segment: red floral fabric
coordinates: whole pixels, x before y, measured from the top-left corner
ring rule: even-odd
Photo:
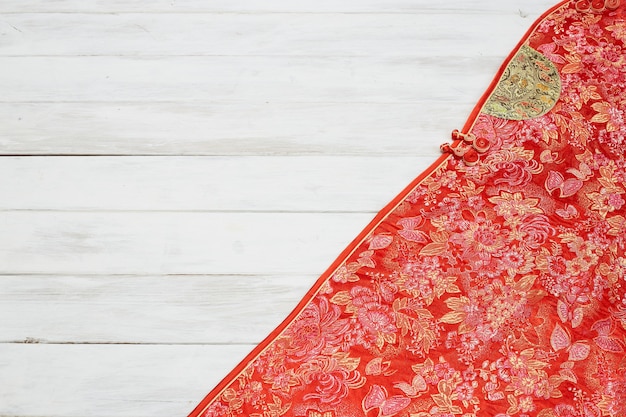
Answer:
[[[548,59],[560,75],[560,97],[551,110],[541,116],[512,120],[482,113],[480,103],[465,127],[467,131],[491,144],[475,166],[452,154],[443,157],[388,206],[318,282],[292,315],[208,396],[191,415],[195,417],[268,417],[291,416],[320,417],[458,417],[555,417],[626,416],[626,5],[611,1],[565,1],[540,18],[519,46],[528,46]]]

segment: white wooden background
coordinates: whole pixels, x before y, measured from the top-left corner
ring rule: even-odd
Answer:
[[[221,378],[283,319],[326,267],[388,201],[434,160],[452,128],[460,128],[501,63],[536,18],[554,3],[544,0],[88,0],[0,0],[0,372],[0,417],[184,417]]]

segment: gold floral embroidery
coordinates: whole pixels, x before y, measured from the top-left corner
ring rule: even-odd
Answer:
[[[495,89],[487,101],[482,111],[487,114],[504,119],[515,120],[523,120],[542,116],[552,109],[560,96],[561,86],[561,81],[557,70],[552,63],[543,55],[529,46],[523,45],[507,66]]]

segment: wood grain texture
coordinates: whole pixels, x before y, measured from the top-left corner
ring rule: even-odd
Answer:
[[[189,275],[149,276],[125,275],[107,276],[21,275],[17,276],[0,276],[0,313],[3,323],[0,343],[30,342],[45,343],[91,343],[176,344],[209,344],[214,345],[237,344],[257,344],[287,316],[313,284],[317,276],[311,275],[254,276],[246,275]]]
[[[0,8],[0,196],[0,417],[183,417],[244,355],[288,314],[319,275],[380,209],[440,154],[438,148],[464,122],[501,63],[535,18],[555,3],[547,0],[451,0],[446,2],[390,0],[207,0],[101,1],[92,0],[2,0]]]
[[[356,157],[352,156],[242,157],[177,157],[169,156],[147,157],[128,156],[76,157],[5,157],[0,165],[0,178],[13,178],[9,181],[0,181],[0,210],[113,211],[289,212],[317,213],[322,212],[357,212],[376,213],[404,187],[407,180],[415,177],[430,165],[438,154],[423,157]]]
[[[203,396],[253,348],[249,345],[98,345],[0,344],[0,402],[3,416],[83,417],[88,416],[117,417],[160,417],[183,416],[189,413]]]
[[[43,155],[204,155],[239,156],[262,155],[298,155],[313,156],[324,155],[371,156],[375,157],[424,156],[433,159],[439,154],[439,144],[449,138],[449,126],[459,126],[474,106],[474,101],[437,101],[424,98],[416,103],[334,103],[270,102],[264,103],[240,102],[152,102],[148,103],[114,102],[86,102],[0,103],[0,129],[7,133],[0,136],[0,154]]]
[[[222,14],[214,13],[152,14],[148,13],[78,14],[23,13],[3,16],[2,27],[7,33],[0,47],[0,55],[9,56],[104,55],[157,56],[201,55],[234,56],[376,56],[409,57],[458,56],[457,50],[464,50],[466,55],[497,55],[508,52],[511,44],[506,37],[496,37],[487,45],[482,42],[485,26],[495,24],[494,31],[506,26],[508,33],[522,35],[526,30],[529,20],[514,13],[500,14],[495,22],[492,14],[467,16],[443,12],[424,14],[355,14],[337,13],[325,14],[295,13],[288,16],[278,13],[246,13]],[[463,31],[449,29],[467,25]]]
[[[255,274],[320,274],[368,223],[374,215],[357,213],[302,213],[164,212],[0,211],[0,234],[12,237],[0,241],[0,274]]]
[[[255,0],[156,0],[148,2],[128,2],[124,0],[112,0],[105,2],[94,0],[83,1],[79,0],[56,0],[52,2],[45,0],[6,0],[1,3],[0,11],[5,13],[26,12],[57,12],[72,13],[79,12],[110,13],[130,11],[138,13],[151,12],[178,12],[195,13],[202,12],[225,13],[235,12],[252,13],[274,12],[279,13],[327,13],[331,12],[348,13],[369,13],[378,14],[390,12],[399,13],[425,13],[445,11],[451,14],[472,15],[486,13],[490,14],[509,13],[541,13],[555,3],[544,0],[513,0],[505,2],[490,0],[450,0],[443,2],[419,0],[408,2],[400,0],[310,0],[295,2],[288,0],[269,0],[261,3]]]
[[[463,89],[464,85],[479,85],[484,89],[503,60],[501,56],[371,57],[297,56],[182,56],[165,57],[105,56],[60,56],[42,57],[19,56],[15,57],[0,57],[2,102],[36,101],[139,102],[163,101],[189,102],[210,100],[233,103],[243,102],[259,104],[271,102],[327,102],[338,103],[355,102],[407,103],[423,101],[425,97],[435,101],[470,101],[478,95]],[[441,85],[432,81],[443,77],[450,78],[451,82]],[[464,74],[462,80],[454,76],[460,71]]]

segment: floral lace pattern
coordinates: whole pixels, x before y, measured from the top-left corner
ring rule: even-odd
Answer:
[[[573,2],[566,2],[539,21],[524,44],[547,57],[561,78],[561,93],[558,102],[544,115],[517,121],[495,116],[489,111],[478,114],[470,132],[492,143],[478,165],[468,166],[451,156],[413,187],[322,284],[296,317],[252,360],[215,395],[200,414],[204,417],[226,416],[387,417],[579,417],[626,417],[626,80],[626,6],[594,13],[576,10]]]

